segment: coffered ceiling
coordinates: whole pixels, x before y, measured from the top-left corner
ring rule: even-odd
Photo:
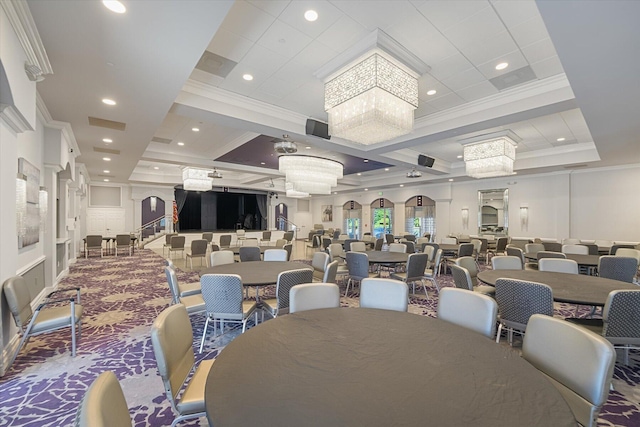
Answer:
[[[217,185],[262,189],[274,182],[278,191],[285,187],[275,166],[271,140],[289,135],[302,153],[336,158],[350,165],[336,191],[385,188],[402,183],[411,186],[466,179],[460,140],[508,128],[522,139],[518,146],[515,168],[519,175],[586,167],[613,166],[640,162],[640,125],[635,117],[640,105],[637,86],[640,30],[630,17],[640,15],[639,2],[615,1],[611,2],[482,0],[456,1],[393,0],[275,1],[123,1],[128,11],[120,16],[109,11],[98,1],[27,1],[54,70],[37,88],[54,119],[71,123],[82,154],[78,161],[86,164],[92,180],[151,185],[181,184],[181,166],[217,167],[224,177]],[[377,30],[383,31],[431,68],[419,78],[419,105],[412,134],[368,147],[336,138],[328,140],[304,134],[306,118],[325,121],[323,82],[315,74],[348,52]],[[88,116],[125,123],[124,131],[89,125]],[[120,150],[107,165],[95,147]],[[417,167],[419,153],[436,158],[433,168]],[[414,165],[424,173],[421,178],[408,180],[405,175]],[[303,14],[311,8],[319,14],[316,22],[307,22]],[[99,101],[108,96],[118,103],[110,108]],[[495,68],[502,61],[510,65],[502,71]],[[254,76],[250,82],[242,78],[246,73]]]

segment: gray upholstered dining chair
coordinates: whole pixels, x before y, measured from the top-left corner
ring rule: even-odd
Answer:
[[[288,255],[287,260],[288,261],[292,260],[291,259],[293,245],[292,243],[288,243],[283,246],[283,250],[284,248],[286,250]]]
[[[210,266],[212,267],[220,265],[231,264],[235,262],[234,255],[233,251],[227,250],[220,250],[222,251],[217,251],[210,253]]]
[[[256,246],[241,246],[239,249],[239,257],[241,262],[256,261],[261,261],[261,252],[260,247]]]
[[[422,253],[413,253],[408,256],[408,260],[406,266],[406,271],[404,272],[391,273],[390,278],[397,280],[402,281],[408,285],[411,283],[413,286],[413,294],[415,294],[415,285],[418,281],[424,288],[424,273],[426,269],[428,261],[428,254]]]
[[[355,287],[355,282],[360,284],[363,279],[371,277],[376,277],[378,273],[369,273],[369,265],[367,253],[350,251],[345,254],[348,271],[348,278],[345,293],[345,297],[347,296],[350,287]]]
[[[287,261],[288,255],[287,251],[284,249],[268,249],[264,251],[263,260],[266,261]]]
[[[118,256],[119,251],[127,251],[131,255],[132,248],[131,243],[131,234],[116,234],[115,251],[115,256]]]
[[[104,253],[102,245],[103,243],[103,239],[101,235],[87,235],[85,241],[86,246],[85,249],[85,258],[88,258],[89,254],[91,250],[100,250],[100,255],[102,258]]]
[[[631,257],[623,257],[615,255],[604,255],[599,258],[598,267],[598,274],[600,277],[632,283],[638,269],[638,259]]]
[[[230,247],[231,243],[232,237],[230,234],[224,234],[220,236],[220,247],[222,248],[226,248]]]
[[[401,281],[392,279],[380,278],[364,278],[361,283],[360,296],[360,308],[374,308],[387,310],[402,311],[406,312],[408,309],[408,285]]]
[[[177,252],[179,251],[183,254],[184,254],[185,244],[185,236],[182,236],[176,235],[171,237],[171,243],[169,249],[168,247],[169,253],[169,258],[173,252]]]
[[[424,278],[431,281],[436,288],[439,293],[440,290],[439,286],[437,282],[437,277],[439,274],[440,266],[442,258],[442,249],[437,249],[433,262],[432,267],[425,269],[424,274]],[[424,286],[425,292],[425,296],[428,298],[427,288]]]
[[[529,320],[522,350],[523,358],[548,377],[551,382],[558,390],[569,406],[577,422],[584,427],[596,426],[596,421],[601,408],[607,399],[613,373],[615,358],[615,351],[611,343],[605,339],[578,326],[565,321],[541,314],[533,314]]]
[[[503,327],[508,330],[508,340],[511,345],[513,341],[513,333],[517,332],[524,335],[526,330],[529,319],[533,314],[543,314],[549,316],[553,316],[553,300],[552,291],[550,287],[544,284],[513,279],[501,278],[496,281],[495,288],[495,298],[499,308],[499,325],[496,337],[496,342],[499,342]]]
[[[201,238],[207,241],[207,243],[212,243],[213,239],[213,232],[203,232]]]
[[[288,231],[283,234],[283,239],[287,240],[288,243],[291,243],[294,237],[294,231]]]
[[[185,307],[181,303],[167,308],[160,313],[153,323],[151,330],[151,340],[158,370],[163,382],[166,395],[174,411],[178,415],[172,423],[173,427],[183,420],[197,418],[206,416],[204,390],[206,381],[215,359],[203,360],[195,367],[195,356],[193,350],[193,333],[191,323]]]
[[[309,269],[297,269],[283,272],[278,275],[276,287],[276,298],[274,298],[263,300],[263,313],[265,311],[275,317],[289,313],[289,307],[290,303],[289,299],[290,295],[290,290],[295,286],[304,283],[312,283],[313,271]]]
[[[262,236],[259,243],[261,244],[259,245],[266,245],[268,246],[270,244],[272,233],[271,231],[263,231],[262,234]]]
[[[191,242],[191,247],[190,252],[187,253],[185,263],[187,259],[190,263],[191,270],[193,267],[193,258],[200,258],[201,266],[203,258],[207,265],[207,259],[206,257],[207,253],[208,243],[206,239],[198,239]]]
[[[327,264],[322,281],[324,283],[336,283],[336,278],[338,270],[339,265],[338,261],[333,261],[328,264]]]
[[[522,262],[520,258],[516,256],[508,256],[510,255],[503,256],[499,255],[491,258],[493,270],[522,270],[523,266]]]
[[[178,283],[176,273],[172,268],[167,266],[165,269],[167,280],[172,297],[172,304],[180,304],[184,305],[190,315],[202,313],[205,311],[205,306],[203,298],[202,298],[200,286],[186,286],[181,289]]]
[[[589,251],[588,247],[585,246],[580,244],[563,244],[562,247],[562,253],[567,254],[571,254],[588,255]]]
[[[579,274],[578,263],[575,261],[570,259],[550,258],[543,258],[538,261],[538,267],[539,271],[554,272],[573,274]]]
[[[366,243],[362,241],[353,241],[350,246],[350,250],[356,252],[366,252]]]
[[[72,356],[76,356],[76,331],[78,340],[81,335],[81,322],[83,310],[80,299],[80,288],[66,288],[57,290],[50,293],[45,301],[39,304],[35,310],[32,309],[30,296],[26,281],[23,276],[14,276],[7,279],[3,285],[4,295],[10,312],[18,329],[18,334],[22,335],[21,340],[7,365],[8,368],[12,365],[23,346],[31,337],[69,327],[71,328]],[[51,300],[51,297],[60,295],[66,292],[76,292],[74,297],[62,297]]]
[[[515,246],[509,245],[508,244],[505,250],[507,256],[514,256],[519,258],[521,262],[521,266],[523,266],[519,269],[535,269],[533,268],[527,268],[527,264],[524,257],[524,253],[522,249]],[[535,268],[536,270],[537,268],[537,263]]]
[[[329,255],[325,252],[315,252],[312,258],[313,276],[313,281],[320,281],[323,279],[326,268],[329,263],[330,259]]]
[[[452,274],[456,288],[475,292],[492,297],[495,293],[495,288],[491,286],[484,285],[480,285],[474,286],[470,273],[467,269],[458,265],[450,265]]]
[[[440,293],[437,310],[437,317],[442,320],[464,327],[482,334],[489,338],[493,339],[496,331],[496,323],[498,306],[494,299],[486,295],[476,292],[470,292],[467,290],[455,288],[443,288]]]
[[[310,310],[326,308],[336,308],[340,307],[340,294],[339,287],[333,283],[306,283],[293,286],[290,290],[289,303],[289,313],[293,313]]]
[[[111,371],[105,371],[94,380],[86,392],[77,410],[75,422],[75,427],[103,427],[116,426],[123,427],[132,426],[132,423],[127,404],[122,388],[115,374]]]
[[[163,257],[164,255],[164,250],[170,248],[171,244],[171,238],[174,236],[178,236],[178,233],[168,233],[166,234],[165,235],[165,242],[163,246]]]

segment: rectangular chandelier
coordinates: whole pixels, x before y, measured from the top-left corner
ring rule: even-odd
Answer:
[[[463,155],[465,163],[467,175],[474,178],[483,178],[513,175],[513,163],[515,159],[517,142],[507,136],[502,136],[494,139],[464,144]]]
[[[399,66],[377,53],[375,53],[325,83],[325,110],[328,114],[329,131],[331,135],[366,145],[386,141],[412,132],[414,120],[414,111],[418,106],[418,79]]]
[[[211,171],[206,169],[202,169],[190,167],[183,168],[183,186],[184,190],[191,191],[208,191],[212,189],[212,179],[207,176]]]

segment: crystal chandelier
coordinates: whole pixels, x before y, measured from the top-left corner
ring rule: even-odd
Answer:
[[[185,167],[183,170],[183,186],[184,190],[191,191],[208,191],[212,189],[212,179],[208,176],[211,171],[206,169],[202,169],[190,167]]]
[[[305,198],[310,196],[310,194],[309,193],[295,190],[294,187],[293,183],[287,182],[285,183],[286,195],[287,197],[296,198]]]
[[[471,177],[476,178],[483,178],[503,176],[513,174],[513,163],[515,159],[517,142],[510,136],[504,134],[493,138],[465,143],[463,150],[463,155],[466,167],[466,174]]]
[[[337,186],[337,179],[343,178],[343,165],[336,161],[328,159],[310,156],[299,155],[279,156],[279,171],[286,174],[286,182],[291,186],[286,189],[302,193],[313,194],[331,194],[331,188]]]
[[[409,73],[395,62],[377,53],[373,54],[325,83],[325,109],[329,116],[329,134],[363,144],[373,144],[391,139],[411,132],[413,128],[414,112],[418,105],[418,77]]]

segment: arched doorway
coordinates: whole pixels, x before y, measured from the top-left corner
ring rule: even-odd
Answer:
[[[155,196],[151,196],[142,200],[141,225],[142,223],[142,238],[144,238],[157,233],[165,229],[166,226],[164,216],[165,218],[165,203],[163,199]]]
[[[372,225],[371,229],[373,234],[377,239],[389,233],[393,234],[393,226],[394,204],[386,198],[380,198],[374,200],[371,204],[371,217]]]
[[[361,237],[360,234],[362,219],[362,205],[352,200],[347,202],[343,206],[343,227],[344,233],[348,235],[350,239],[358,239]]]
[[[405,203],[405,230],[410,232],[416,236],[419,237],[423,236],[428,233],[430,237],[435,235],[435,220],[436,208],[435,201],[426,196],[419,195],[408,199]]]
[[[275,208],[276,228],[282,231],[287,231],[288,215],[288,209],[287,205],[283,203],[279,203]]]

